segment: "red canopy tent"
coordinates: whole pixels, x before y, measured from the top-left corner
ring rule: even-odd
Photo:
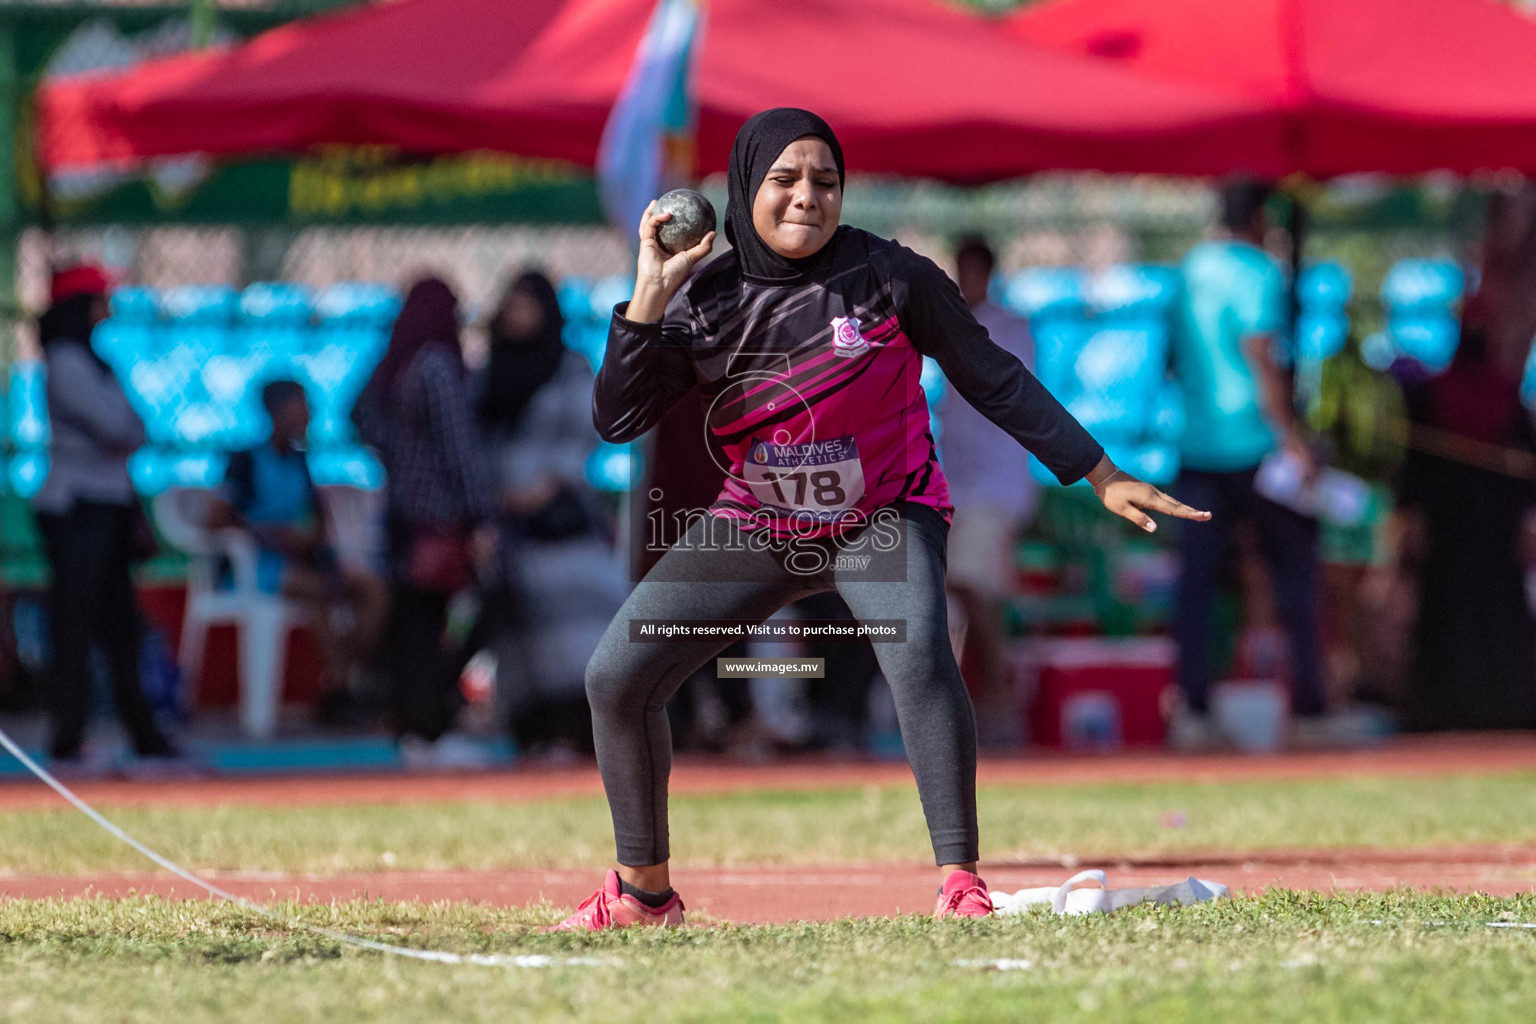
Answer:
[[[417,154],[486,149],[593,164],[605,119],[621,87],[652,7],[648,0],[399,0],[279,28],[232,49],[155,61],[123,73],[79,76],[50,83],[39,95],[39,151],[46,167],[63,169],[192,152],[223,156],[302,151],[319,144],[389,144]],[[1279,137],[1251,99],[1198,86],[1150,82],[1090,59],[1053,53],[1020,42],[978,15],[929,0],[799,0],[790,8],[763,0],[708,0],[692,83],[699,117],[699,173],[723,169],[731,138],[743,119],[768,105],[801,104],[826,115],[844,139],[852,168],[977,182],[1051,168],[1194,173],[1237,147],[1265,167],[1277,157]]]
[[[704,43],[695,78],[700,164],[704,172],[723,169],[732,138],[743,119],[767,105],[799,105],[818,112],[836,128],[852,168],[967,182],[995,180],[1051,168],[1133,172],[1202,173],[1210,163],[1237,148],[1263,166],[1277,158],[1279,138],[1274,120],[1256,115],[1259,105],[1224,90],[1149,81],[1129,73],[1104,74],[1100,63],[1019,45],[989,19],[930,0],[797,0],[790,15],[769,0],[708,0]]]
[[[1025,9],[1006,20],[1011,32],[1021,39],[1066,53],[1097,57],[1105,65],[1141,72],[1150,81],[1176,81],[1238,91],[1284,118],[1284,158],[1280,169],[1322,177],[1357,171],[1416,173],[1439,169],[1462,172],[1507,166],[1536,172],[1536,21],[1491,0],[1051,0]],[[1238,157],[1210,165],[1207,172],[1263,167]]]
[[[47,82],[37,95],[39,153],[44,166],[57,170],[136,162],[145,158],[196,152],[220,157],[302,152],[318,145],[388,144],[422,155],[495,149],[592,165],[602,130],[650,16],[652,0],[403,0],[362,6],[272,29],[234,47],[149,61],[126,71],[84,74]]]

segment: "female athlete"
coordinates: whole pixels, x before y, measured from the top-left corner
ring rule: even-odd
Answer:
[[[679,538],[631,593],[591,657],[586,676],[599,765],[617,836],[617,867],[559,930],[681,924],[684,907],[668,876],[667,787],[672,752],[664,705],[680,683],[734,639],[714,634],[662,637],[645,626],[694,622],[756,624],[799,597],[835,589],[861,623],[897,624],[900,639],[873,645],[891,690],[940,872],[939,917],[985,916],[992,908],[986,885],[977,874],[976,743],[972,708],[949,643],[944,590],[945,543],[951,509],[919,380],[922,356],[933,356],[959,394],[1037,456],[1065,485],[1086,477],[1107,508],[1151,531],[1146,509],[1189,519],[1209,518],[1116,468],[1100,447],[1015,357],[996,345],[971,315],[955,284],[931,261],[889,240],[839,224],[844,182],[843,154],[831,127],[809,111],[778,107],[750,118],[731,149],[726,232],[733,248],[688,279],[712,248],[714,234],[671,257],[656,243],[657,226],[668,217],[648,207],[639,228],[638,276],[632,300],[616,308],[593,402],[596,427],[606,439],[620,443],[641,435],[695,388],[706,408],[707,449],[727,474],[714,505],[687,519]]]

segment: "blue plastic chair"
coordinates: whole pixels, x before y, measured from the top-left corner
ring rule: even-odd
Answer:
[[[128,286],[114,290],[110,300],[111,316],[97,326],[92,338],[92,348],[117,371],[121,374],[126,366],[150,352],[162,338],[160,295],[152,289],[139,286]]]
[[[1347,270],[1338,263],[1329,261],[1308,264],[1303,270],[1297,286],[1298,317],[1294,334],[1295,353],[1282,349],[1280,355],[1286,364],[1297,365],[1303,370],[1342,352],[1347,340],[1350,322],[1347,308],[1353,293],[1353,281]]]
[[[123,384],[130,401],[145,423],[146,430],[152,443],[174,447],[178,441],[177,427],[179,414],[189,400],[192,382],[199,374],[203,362],[194,351],[184,347],[158,357],[139,360],[130,367]]]
[[[1117,466],[1130,467],[1129,472],[1142,479],[1160,486],[1170,486],[1177,477],[1179,469],[1178,449],[1175,444],[1153,442],[1140,444],[1128,449],[1113,447],[1105,449]]]
[[[161,302],[159,293],[153,289],[142,286],[123,286],[114,290],[110,297],[111,318],[124,323],[149,324],[157,322],[161,317]]]
[[[1536,345],[1534,343],[1524,366],[1520,391],[1521,402],[1529,409],[1536,409]]]
[[[364,366],[355,350],[343,344],[331,343],[318,347],[314,352],[295,358],[299,378],[305,384],[311,407],[310,439],[317,447],[351,442],[354,438],[349,413],[366,381],[366,374],[358,371]]]
[[[600,442],[587,458],[584,469],[585,476],[589,484],[599,491],[622,492],[629,488],[639,469],[639,458],[630,445]]]
[[[8,406],[9,432],[12,443],[21,449],[45,449],[52,440],[46,398],[46,375],[45,364],[35,359],[14,363],[11,368]]]
[[[221,452],[187,452],[172,448],[146,447],[130,457],[128,466],[130,477],[137,492],[147,497],[154,497],[172,487],[216,487],[223,481],[228,456]]]
[[[1086,277],[1079,267],[1051,267],[1047,268],[1032,268],[1015,273],[1002,292],[1003,303],[1014,312],[1029,319],[1078,319],[1085,315],[1088,303]]]
[[[311,452],[308,459],[311,476],[317,486],[343,485],[373,490],[384,485],[384,469],[366,448],[356,445]]]
[[[1176,442],[1184,427],[1182,395],[1167,378],[1171,312],[1181,286],[1177,270],[1161,265],[1118,265],[1091,276],[1079,268],[1036,268],[1015,274],[1004,290],[1005,303],[1030,318],[1036,350],[1036,373],[1042,383],[1129,470],[1158,481],[1172,480],[1178,469]],[[1042,481],[1053,485],[1056,479],[1034,459],[1031,472]]]
[[[1111,439],[1130,440],[1146,434],[1150,428],[1153,403],[1166,376],[1167,356],[1167,329],[1165,324],[1138,323],[1134,326],[1102,327],[1090,333],[1074,360],[1073,371],[1077,384],[1076,392],[1065,404],[1101,443]]]
[[[224,285],[187,285],[168,288],[161,294],[160,307],[168,320],[177,323],[193,323],[227,325],[232,323],[238,307],[239,297],[235,289]]]
[[[201,384],[210,400],[236,406],[249,398],[257,381],[268,380],[278,375],[282,367],[275,373],[271,366],[273,361],[270,353],[255,350],[215,356],[204,362],[199,373]]]
[[[1298,284],[1297,299],[1300,306],[1306,310],[1320,311],[1324,310],[1341,311],[1346,309],[1353,293],[1353,283],[1350,273],[1341,265],[1331,260],[1307,264],[1303,269]]]
[[[388,328],[398,314],[402,300],[400,294],[393,288],[384,284],[368,282],[342,282],[323,288],[315,298],[314,311],[323,324],[334,326],[342,324]]]
[[[1460,326],[1456,317],[1446,314],[1424,311],[1408,315],[1391,317],[1388,324],[1388,330],[1395,353],[1415,359],[1433,373],[1443,372],[1450,364],[1459,342]]]
[[[1166,266],[1122,264],[1107,268],[1094,276],[1088,284],[1086,296],[1091,314],[1101,319],[1123,320],[1127,319],[1152,320],[1165,323],[1180,287],[1178,271]]]
[[[183,349],[195,354],[194,358],[201,359],[232,349],[232,331],[239,302],[239,294],[231,287],[220,285],[188,285],[166,289],[161,296],[160,306],[165,316],[162,339],[155,348],[166,351]]]
[[[1465,274],[1455,262],[1441,259],[1402,259],[1393,265],[1383,280],[1380,291],[1381,300],[1393,314],[1430,310],[1445,310],[1460,301],[1465,287]]]
[[[268,350],[257,349],[212,357],[203,364],[199,373],[201,388],[210,402],[221,406],[225,411],[222,428],[211,440],[212,446],[224,450],[234,450],[255,446],[268,436],[270,425],[260,401],[260,388],[271,379],[294,376],[289,361]]]
[[[201,449],[216,446],[222,441],[232,425],[233,413],[230,407],[190,397],[176,412],[172,427],[172,431],[179,447]]]
[[[155,324],[126,322],[114,317],[100,323],[92,334],[92,349],[120,375],[134,362],[147,356],[153,349],[162,332]]]
[[[296,325],[306,325],[314,314],[314,293],[308,286],[289,282],[258,282],[250,285],[239,295],[238,309],[240,320],[245,323]]]
[[[567,322],[562,338],[566,347],[583,355],[587,360],[594,373],[600,368],[605,352],[609,329],[609,320],[587,320],[578,322]]]
[[[627,275],[608,275],[593,282],[589,295],[589,299],[592,318],[600,321],[606,325],[615,306],[630,299],[634,291],[634,279]]]
[[[1386,335],[1391,344],[1394,358],[1404,356],[1416,360],[1432,373],[1441,372],[1450,364],[1459,340],[1459,321],[1454,307],[1460,300],[1465,287],[1465,274],[1457,264],[1447,260],[1405,259],[1393,264],[1383,281],[1380,294],[1387,311]]]
[[[354,373],[360,373],[365,379],[382,357],[388,346],[390,330],[388,324],[384,325],[342,321],[324,323],[312,332],[308,348],[312,352],[320,352],[332,347],[340,347],[352,353],[355,361]]]
[[[195,487],[216,487],[223,483],[228,456],[220,452],[205,452],[191,453],[174,453],[166,462],[166,475],[170,486]]]
[[[1164,380],[1158,388],[1152,403],[1149,436],[1152,440],[1176,445],[1183,437],[1186,427],[1186,416],[1183,390],[1175,380]]]
[[[567,323],[592,319],[595,315],[591,299],[591,282],[583,276],[570,276],[561,280],[556,290],[558,303]]]
[[[1303,309],[1297,321],[1296,338],[1298,360],[1303,364],[1321,362],[1342,351],[1347,340],[1349,329],[1349,318],[1342,310],[1324,309],[1315,311]]]
[[[245,355],[263,357],[266,363],[290,357],[307,350],[313,333],[309,326],[314,313],[314,295],[307,286],[282,282],[261,282],[249,286],[240,297],[240,324],[233,339],[232,350]],[[282,372],[280,368],[273,368],[274,377]]]
[[[10,461],[8,468],[8,482],[13,493],[25,499],[30,499],[36,495],[47,476],[49,465],[49,457],[46,451],[23,451],[16,454]]]
[[[305,383],[312,405],[311,440],[318,445],[350,443],[355,440],[350,413],[387,346],[388,335],[373,327],[326,326],[319,329],[311,352],[295,360],[295,375]]]
[[[1075,375],[1074,365],[1077,354],[1084,346],[1093,329],[1087,321],[1076,319],[1046,319],[1031,322],[1031,331],[1035,345],[1035,373],[1043,385],[1059,400],[1065,402],[1075,394],[1080,386]]]
[[[923,356],[919,382],[930,409],[936,409],[947,400],[948,390],[947,380],[937,362],[931,357]]]

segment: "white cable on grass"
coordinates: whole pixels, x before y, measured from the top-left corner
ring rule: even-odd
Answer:
[[[548,955],[462,954],[447,951],[425,950],[396,946],[288,918],[277,912],[206,881],[140,842],[91,806],[35,761],[0,727],[0,745],[33,774],[101,828],[165,870],[223,900],[289,927],[325,937],[344,944],[385,954],[436,963],[537,968],[558,965],[590,966],[601,962],[594,958],[577,957],[558,960]]]
[[[1484,922],[1485,927],[1536,930],[1536,922],[1518,922],[1499,921],[1495,922]],[[1428,927],[1439,927],[1452,926],[1460,922],[1445,920],[1427,920],[1419,923]],[[1372,925],[1395,925],[1402,922],[1390,921],[1383,919],[1372,919],[1365,922]]]

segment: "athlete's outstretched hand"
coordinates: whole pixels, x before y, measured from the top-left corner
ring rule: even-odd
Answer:
[[[1145,512],[1153,511],[1193,521],[1205,521],[1211,518],[1211,513],[1189,507],[1150,484],[1140,480],[1113,466],[1106,458],[1090,477],[1094,491],[1108,510],[1134,523],[1148,532],[1156,531],[1156,524]],[[1101,468],[1107,463],[1109,467],[1106,472]]]
[[[627,314],[629,320],[645,323],[660,320],[667,305],[695,266],[711,252],[716,233],[711,231],[693,247],[670,256],[662,249],[656,239],[657,227],[671,218],[671,213],[656,212],[656,202],[652,201],[643,213],[639,229],[640,248],[637,263],[636,289]]]

